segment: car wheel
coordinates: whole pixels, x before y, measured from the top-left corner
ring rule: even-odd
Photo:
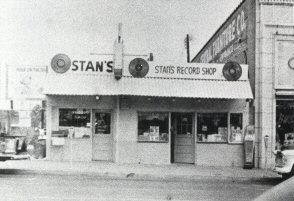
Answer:
[[[282,173],[282,178],[286,180],[287,179],[288,179],[293,176],[294,176],[294,166],[293,164],[291,171],[289,173],[283,174]]]
[[[285,180],[289,179],[291,177],[290,173],[285,173],[283,174],[282,175],[282,179]]]

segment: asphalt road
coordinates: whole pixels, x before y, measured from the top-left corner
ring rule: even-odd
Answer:
[[[17,174],[13,172],[6,171],[0,173],[0,201],[39,201],[44,200],[49,201],[70,201],[119,200],[144,200],[148,201],[155,200],[209,200],[224,201],[237,200],[239,201],[252,200],[264,192],[280,182],[276,179],[252,182],[246,181],[219,180],[211,178],[209,179],[205,178],[194,181],[167,181],[137,180],[130,178],[120,179],[116,178],[91,176],[71,175],[54,175],[56,174],[47,175]]]

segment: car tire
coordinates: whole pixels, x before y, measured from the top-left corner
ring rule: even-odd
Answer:
[[[282,174],[282,178],[285,180],[290,178],[290,177],[294,176],[294,166],[293,164],[291,171],[288,173]]]
[[[289,179],[291,177],[290,173],[283,173],[282,175],[282,179],[285,180]]]

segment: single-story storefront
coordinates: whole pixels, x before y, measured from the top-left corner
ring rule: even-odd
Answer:
[[[47,103],[47,156],[49,160],[70,161],[82,161],[103,160],[124,163],[160,164],[185,163],[200,165],[243,166],[244,160],[243,136],[245,127],[249,124],[249,100],[253,98],[248,78],[248,70],[246,65],[237,65],[239,73],[238,78],[230,82],[223,73],[224,64],[206,64],[188,63],[183,65],[173,64],[168,65],[151,62],[136,58],[124,65],[121,77],[116,78],[116,71],[109,68],[95,68],[95,62],[89,62],[82,73],[81,68],[77,69],[78,63],[64,56],[54,60],[61,68],[64,64],[62,58],[69,59],[69,69],[61,73],[54,67],[48,72],[45,91]]]

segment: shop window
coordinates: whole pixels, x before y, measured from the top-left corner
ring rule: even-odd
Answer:
[[[232,143],[242,143],[244,138],[243,127],[243,117],[242,113],[231,113],[230,116],[230,133],[229,142]]]
[[[95,134],[110,134],[111,130],[111,114],[109,113],[95,113]]]
[[[278,150],[279,148],[280,150],[281,146],[286,146],[293,145],[294,143],[294,101],[292,100],[277,100],[276,105],[276,143]]]
[[[169,121],[169,117],[168,113],[158,112],[142,112],[138,113],[138,141],[157,142],[168,142],[168,133]]]
[[[59,109],[59,130],[68,130],[71,137],[78,138],[85,138],[90,137],[91,129],[91,117],[90,119],[91,114],[90,110],[82,109]]]
[[[227,142],[228,132],[228,127],[227,129],[228,123],[228,114],[226,113],[198,113],[197,116],[197,134],[198,142]]]

